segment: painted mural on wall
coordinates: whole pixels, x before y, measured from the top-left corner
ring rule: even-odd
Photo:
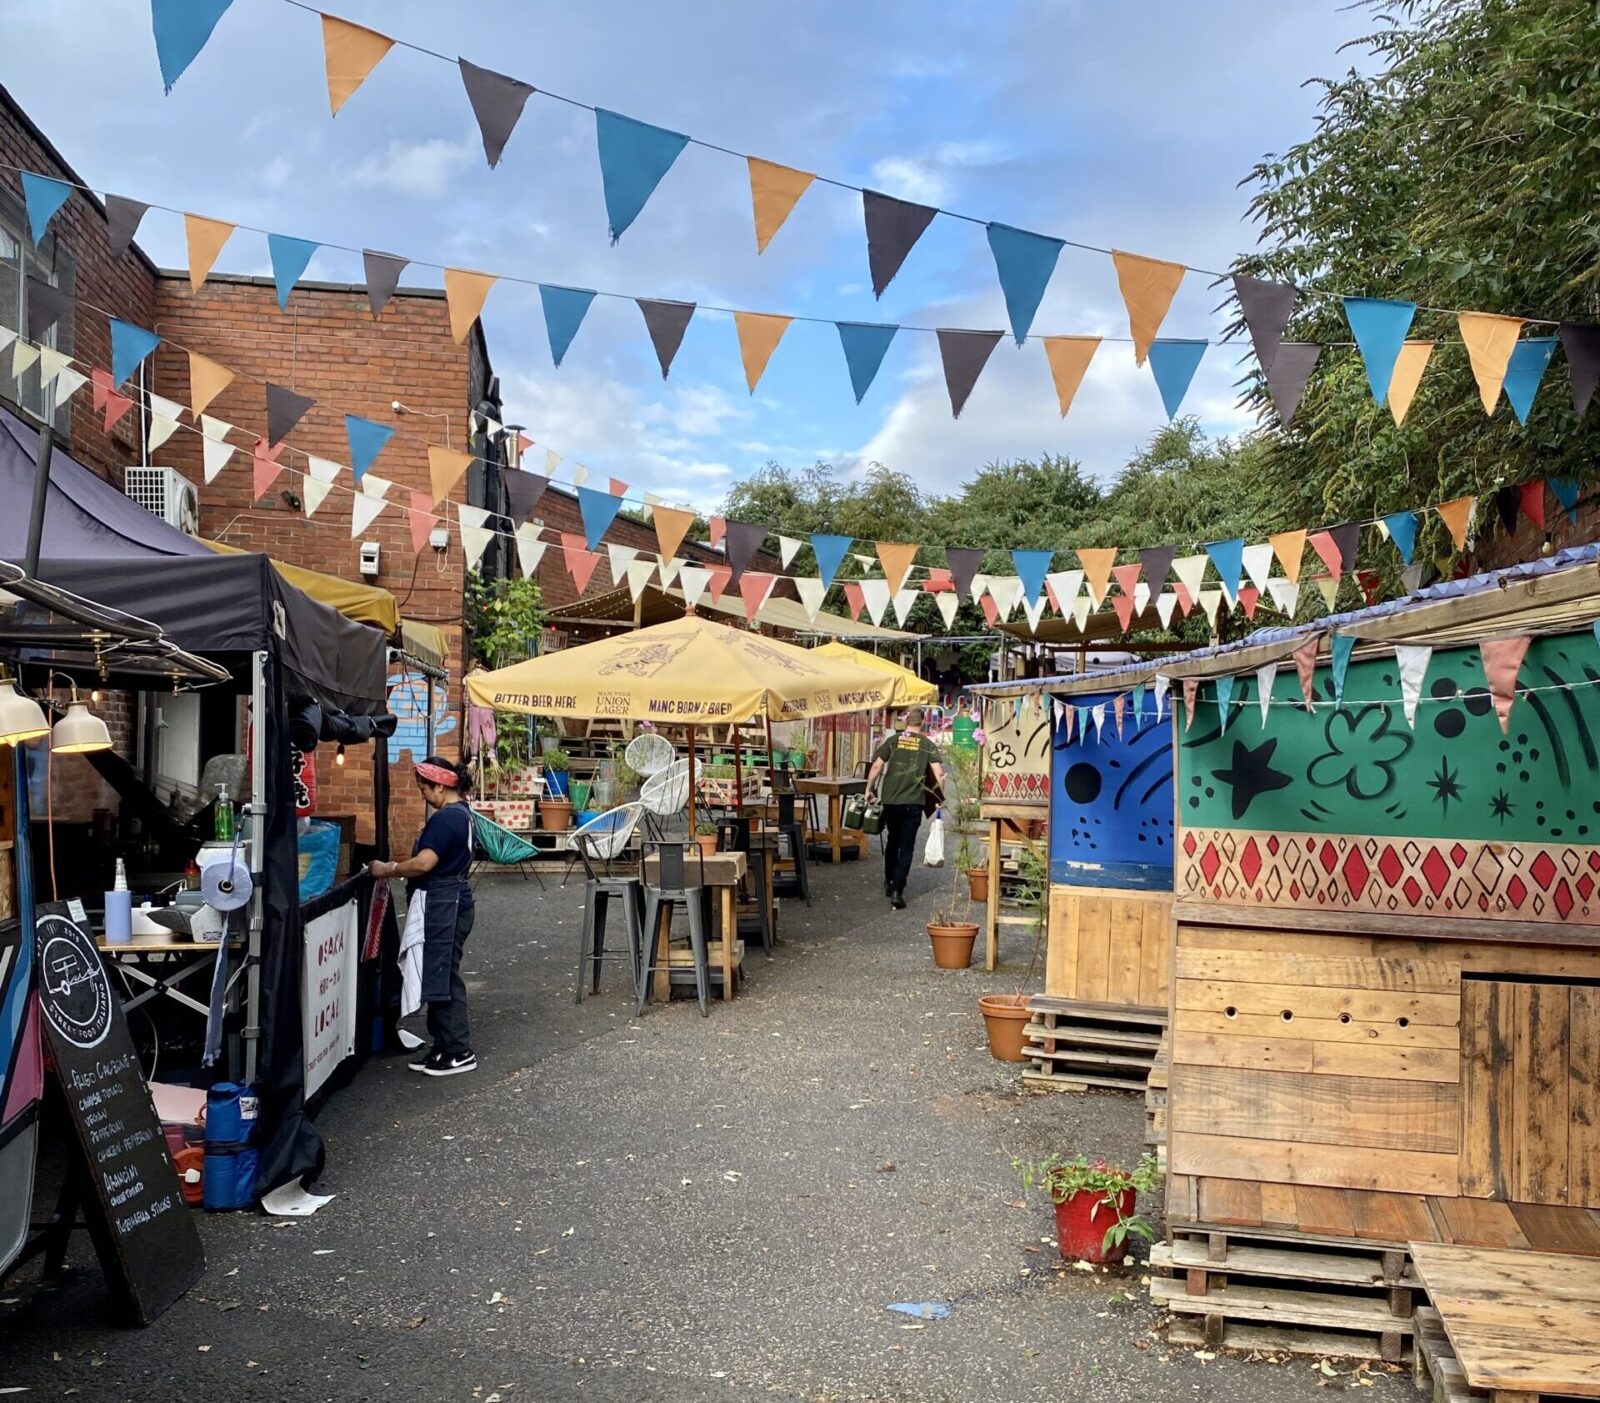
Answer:
[[[1195,898],[1304,908],[1600,923],[1600,686],[1600,655],[1592,632],[1534,641],[1523,664],[1508,733],[1501,733],[1476,646],[1433,653],[1413,728],[1404,717],[1394,658],[1351,664],[1341,706],[1335,704],[1328,669],[1318,670],[1318,705],[1308,713],[1292,665],[1279,671],[1264,727],[1252,678],[1237,678],[1227,730],[1220,728],[1212,684],[1202,687],[1192,729],[1181,736],[1177,892]]]
[[[1057,728],[1051,750],[1049,846],[1051,880],[1055,884],[1113,888],[1171,890],[1174,864],[1173,751],[1170,712],[1155,720],[1153,698],[1148,698],[1141,716],[1128,705],[1120,738],[1110,711],[1097,736],[1094,726],[1074,727],[1068,740],[1065,727]],[[1073,698],[1076,704],[1092,706],[1105,698]]]
[[[395,731],[389,739],[389,759],[392,764],[401,761],[404,752],[409,751],[413,760],[419,760],[428,754],[428,680],[423,674],[396,668],[387,677],[389,710],[398,718]],[[433,685],[433,736],[436,749],[442,737],[457,727],[458,719],[449,709],[448,683],[440,679]]]
[[[1020,709],[1011,701],[994,702],[986,709],[980,787],[984,802],[1048,804],[1051,731],[1049,707],[1037,705],[1034,699],[1025,699]]]

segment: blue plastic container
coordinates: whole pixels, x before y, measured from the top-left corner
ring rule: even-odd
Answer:
[[[252,1088],[232,1081],[214,1084],[207,1092],[205,1139],[208,1151],[214,1146],[233,1146],[245,1143],[252,1139],[256,1128],[258,1112],[258,1098]]]
[[[119,891],[113,890],[104,893],[105,927],[106,938],[109,943],[127,943],[131,941],[131,926],[132,892],[125,890]]]
[[[569,771],[557,771],[546,769],[544,775],[547,795],[552,798],[567,798],[569,794]]]
[[[298,883],[299,899],[303,904],[331,889],[337,874],[341,833],[339,825],[311,819],[305,832],[298,836],[299,879]]]
[[[203,1189],[203,1207],[209,1211],[232,1211],[252,1207],[255,1203],[259,1156],[256,1149],[242,1145],[212,1147],[209,1143],[204,1158]]]

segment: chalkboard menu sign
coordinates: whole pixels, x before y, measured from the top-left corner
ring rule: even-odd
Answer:
[[[59,903],[40,904],[35,924],[40,1006],[51,1062],[62,1089],[74,1137],[72,1171],[80,1176],[89,1227],[110,1287],[140,1324],[150,1324],[205,1272],[203,1248],[183,1197],[121,1007],[92,940]]]

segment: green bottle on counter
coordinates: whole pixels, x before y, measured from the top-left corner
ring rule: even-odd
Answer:
[[[219,841],[232,841],[235,836],[235,814],[233,805],[227,789],[224,785],[219,787],[219,791],[215,809],[214,826],[214,840]]]

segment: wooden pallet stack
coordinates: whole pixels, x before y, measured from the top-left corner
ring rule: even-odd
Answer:
[[[1415,1330],[1412,1295],[1420,1286],[1404,1248],[1368,1244],[1297,1241],[1234,1232],[1174,1230],[1171,1241],[1153,1246],[1150,1259],[1152,1299],[1175,1315],[1168,1335],[1175,1343],[1329,1356],[1365,1356],[1398,1363],[1404,1358]]]
[[[1146,1126],[1144,1143],[1153,1149],[1157,1157],[1158,1170],[1164,1175],[1167,1168],[1167,1108],[1168,1072],[1170,1061],[1170,1029],[1163,1029],[1146,1084],[1145,1099]]]
[[[1165,1013],[1037,995],[1028,1002],[1032,1017],[1025,1031],[1031,1068],[1023,1073],[1024,1082],[1037,1088],[1081,1091],[1096,1087],[1144,1093],[1166,1021]]]

